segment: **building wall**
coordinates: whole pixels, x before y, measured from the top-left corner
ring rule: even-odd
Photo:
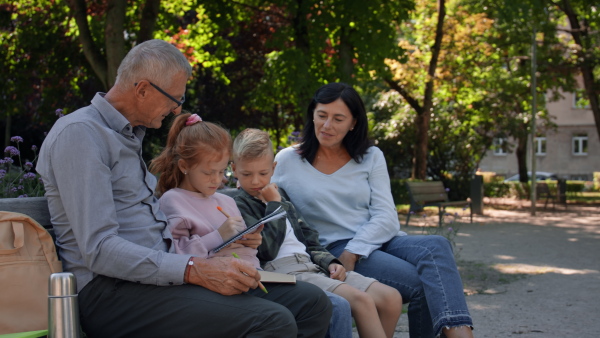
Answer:
[[[564,99],[547,104],[547,109],[557,127],[555,130],[550,129],[545,132],[546,140],[546,155],[536,155],[536,171],[542,171],[555,173],[561,178],[592,180],[594,172],[600,171],[600,142],[591,109],[580,109],[574,107],[574,93],[563,93]],[[490,149],[480,164],[480,170],[495,172],[499,175],[509,177],[518,173],[518,167],[515,152],[510,152],[505,155],[497,155]],[[587,155],[573,155],[572,140],[574,135],[587,134],[588,140]],[[527,169],[531,171],[531,160],[528,156]],[[516,145],[515,141],[508,139],[509,143]]]

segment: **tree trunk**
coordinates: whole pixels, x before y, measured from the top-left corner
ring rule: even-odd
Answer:
[[[82,45],[84,54],[94,72],[102,84],[105,91],[109,89],[108,73],[107,68],[107,62],[95,44],[87,20],[87,10],[85,0],[68,0],[67,3],[77,24],[79,31],[79,39]]]
[[[137,44],[152,39],[155,28],[156,22],[160,8],[160,0],[147,0],[143,8],[142,12],[142,16],[140,22],[140,30],[138,33]]]
[[[581,47],[577,53],[579,58],[582,60],[579,65],[579,69],[583,78],[584,87],[592,110],[599,138],[600,136],[600,83],[594,79],[592,60],[590,60],[589,51],[590,48],[598,48],[590,46],[589,39],[589,26],[581,27],[578,16],[573,9],[569,0],[562,0],[560,8],[565,14],[567,16],[571,26],[571,34],[576,44]]]
[[[124,24],[125,20],[126,2],[121,0],[111,0],[107,2],[107,6],[105,32],[106,56],[107,66],[107,85],[109,90],[114,85],[117,74],[117,70],[125,54]]]
[[[342,27],[340,35],[340,44],[339,48],[340,66],[340,79],[342,82],[351,83],[352,79],[353,71],[354,67],[353,60],[353,48],[349,40],[349,35],[348,28]]]
[[[518,168],[519,177],[519,181],[524,183],[528,182],[527,165],[527,144],[528,139],[527,134],[522,134],[517,139],[517,144],[516,153]],[[527,126],[526,123],[523,127],[524,130],[527,130]]]
[[[427,81],[425,85],[422,114],[416,116],[415,124],[417,131],[417,144],[415,148],[415,155],[413,169],[413,174],[414,178],[424,180],[427,176],[428,136],[431,116],[433,112],[433,94],[435,75],[440,52],[443,35],[443,26],[446,12],[445,7],[445,0],[438,0],[438,18],[436,27],[435,40],[432,49],[432,54],[428,69]]]

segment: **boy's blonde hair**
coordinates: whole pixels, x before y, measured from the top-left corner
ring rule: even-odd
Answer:
[[[258,129],[248,128],[240,133],[235,139],[233,143],[233,161],[236,162],[242,160],[252,160],[260,158],[267,155],[274,156],[273,145],[267,132]]]

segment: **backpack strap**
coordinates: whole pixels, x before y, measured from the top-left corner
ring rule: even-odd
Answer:
[[[17,252],[23,247],[24,243],[24,232],[23,223],[14,221],[11,222],[14,236],[14,248],[12,249],[8,249],[0,250],[0,255],[4,255],[13,254]]]

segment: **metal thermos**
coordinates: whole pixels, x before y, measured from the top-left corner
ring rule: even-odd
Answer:
[[[71,273],[52,273],[49,279],[48,312],[48,338],[80,338],[80,333],[79,313],[77,293],[75,276]]]

